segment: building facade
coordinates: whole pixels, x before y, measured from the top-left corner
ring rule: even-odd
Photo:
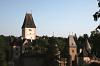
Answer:
[[[35,40],[36,38],[36,26],[33,19],[32,14],[28,13],[26,13],[22,27],[22,38],[24,39],[28,39]]]
[[[68,60],[69,58],[68,62],[68,65],[71,66],[77,66],[77,54],[78,56],[77,51],[77,47],[76,43],[74,39],[74,36],[73,35],[69,35],[68,39],[67,43],[68,41],[68,49],[67,47],[68,51],[68,55],[69,53]]]

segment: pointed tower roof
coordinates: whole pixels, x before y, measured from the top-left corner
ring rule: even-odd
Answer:
[[[86,41],[83,47],[82,51],[79,55],[79,57],[88,57],[92,56],[91,53],[91,48],[90,44],[86,38]]]
[[[86,46],[85,46],[87,51],[90,52],[91,51],[91,47],[89,42],[86,38]]]
[[[23,25],[22,24],[22,28],[26,28],[24,27],[31,28],[36,28],[36,26],[33,19],[32,14],[28,13],[26,13]]]
[[[76,44],[75,39],[74,41],[74,36],[73,35],[69,35],[68,40],[69,46],[72,46],[77,47]]]

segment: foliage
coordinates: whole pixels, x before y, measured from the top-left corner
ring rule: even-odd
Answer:
[[[55,59],[57,59],[57,58],[59,54],[59,50],[60,52],[60,56],[63,57],[67,57],[68,53],[67,46],[68,42],[67,44],[67,38],[57,37],[53,37],[44,36],[40,37],[37,39],[33,41],[32,45],[34,46],[38,45],[39,48],[45,49],[45,48],[49,50],[47,52],[49,61],[52,60],[51,64],[52,63],[54,62],[52,61],[56,62]],[[11,52],[11,51],[10,48],[11,50],[10,44],[12,40],[13,42],[13,39],[17,40],[18,44],[22,45],[22,42],[21,37],[7,36],[0,35],[0,66],[7,66],[7,62],[12,58],[10,58],[11,54],[10,56]],[[99,47],[100,43],[100,33],[97,31],[92,31],[90,37],[86,34],[82,35],[84,36],[79,36],[78,39],[76,35],[74,38],[76,43],[77,43],[78,51],[79,49],[79,48],[83,47],[85,40],[87,39],[91,42],[92,48],[92,54],[93,52],[96,56],[100,57],[100,50],[99,49],[100,45]]]
[[[100,45],[100,33],[96,31],[92,31],[90,37],[90,42],[91,40],[93,54],[94,54],[99,57],[100,57],[100,49],[99,51]]]
[[[100,64],[96,63],[92,63],[88,66],[100,66]]]

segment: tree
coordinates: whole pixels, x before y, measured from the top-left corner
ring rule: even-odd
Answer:
[[[96,12],[94,13],[96,14],[93,14],[94,21],[97,21],[100,16],[100,10]],[[98,5],[100,8],[100,0],[96,0],[98,1]]]
[[[0,35],[0,66],[7,66],[9,64],[7,64],[10,59],[10,56],[9,58],[10,54],[10,39],[12,36],[8,36]],[[14,37],[15,36],[13,36],[13,37]]]
[[[90,40],[92,45],[92,53],[99,57],[100,57],[100,49],[99,51],[100,45],[100,32],[96,31],[92,31],[90,36]]]
[[[99,46],[100,42],[100,30],[99,32],[100,28],[100,26],[99,24],[95,30],[91,32],[90,39],[91,43],[93,48],[92,49],[93,54],[94,54],[99,57],[100,57],[100,52],[99,48],[100,44]],[[100,17],[100,8],[99,11],[95,12],[94,16],[93,14],[94,21],[98,21],[98,20]],[[98,7],[100,7],[100,0],[96,0],[98,1]]]

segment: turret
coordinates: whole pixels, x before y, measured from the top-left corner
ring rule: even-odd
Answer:
[[[33,19],[32,14],[28,13],[26,13],[24,21],[22,27],[22,36],[24,39],[35,40],[36,38],[36,26]]]
[[[76,43],[74,39],[74,36],[73,35],[69,35],[68,40],[68,50],[69,58],[68,56],[69,60],[68,59],[69,66],[77,66],[77,47]]]

